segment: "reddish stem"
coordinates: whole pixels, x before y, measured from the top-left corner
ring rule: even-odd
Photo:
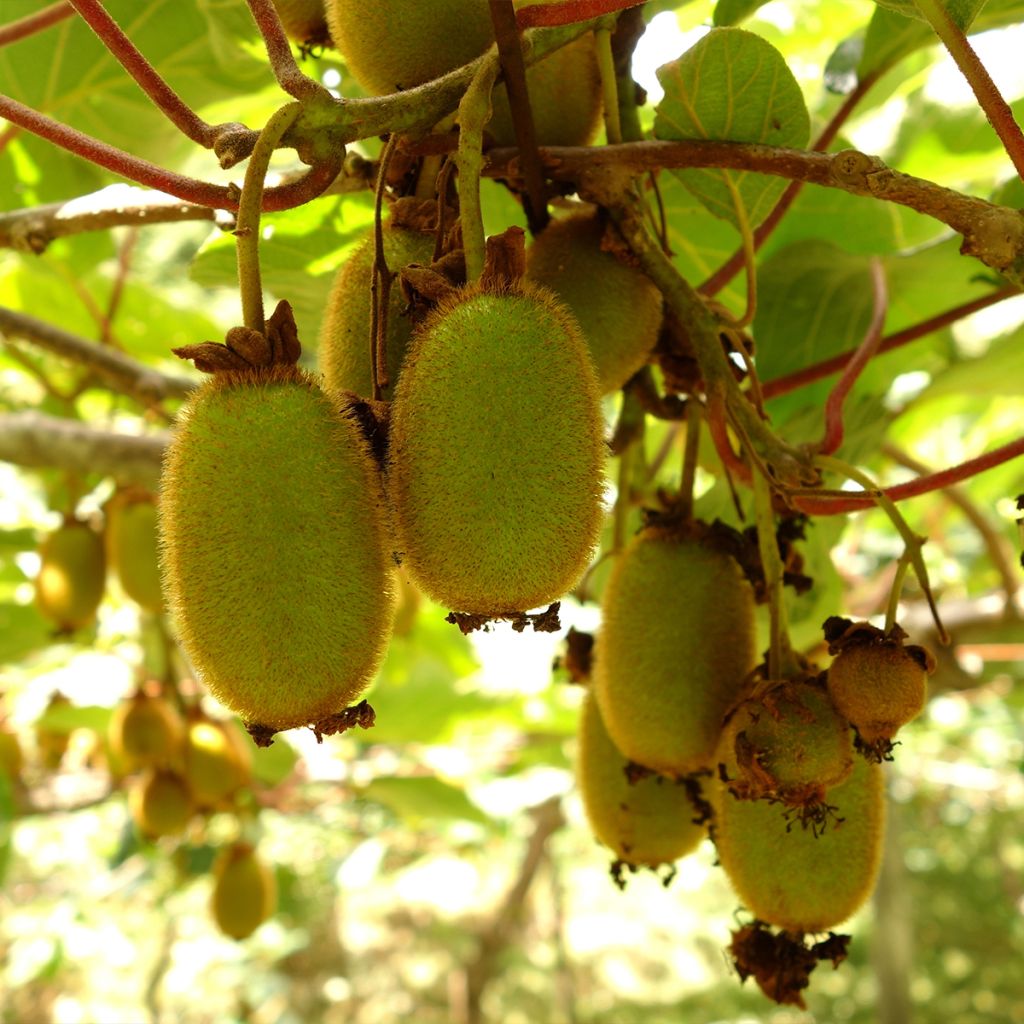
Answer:
[[[840,447],[844,434],[843,409],[846,398],[860,374],[876,353],[880,343],[888,306],[888,295],[884,270],[879,258],[873,257],[870,266],[873,288],[873,308],[871,320],[863,340],[847,363],[840,378],[835,384],[826,401],[824,413],[825,431],[818,449],[822,454],[831,455]]]
[[[213,184],[172,172],[127,153],[46,116],[8,97],[0,95],[0,116],[37,135],[120,176],[200,206],[238,211],[238,188]],[[264,194],[262,209],[268,211],[288,209],[305,203],[319,195],[327,188],[341,169],[342,154],[338,153],[329,160],[312,167],[304,177],[294,182],[267,190]]]
[[[982,297],[957,306],[933,317],[888,336],[881,341],[875,355],[891,351],[940,329],[973,313],[1021,293],[1016,287],[1006,286]],[[853,350],[844,352],[807,367],[762,383],[762,397],[767,400],[793,391],[842,370],[857,352]]]
[[[1024,454],[1024,436],[989,452],[945,470],[919,477],[906,483],[883,489],[883,493],[894,502],[948,487]],[[874,507],[875,501],[871,496],[854,493],[816,496],[793,496],[792,503],[797,509],[810,515],[826,515],[843,514]]]
[[[75,10],[65,0],[60,0],[41,10],[0,27],[0,47],[1,47],[46,29],[73,15]]]
[[[580,22],[641,5],[646,0],[560,0],[543,4],[539,4],[525,8],[517,13],[517,20],[521,29],[536,27],[552,27]]]
[[[276,9],[272,0],[247,0],[251,14],[263,38],[265,49],[274,74],[281,88],[295,99],[303,101],[319,95],[330,96],[325,87],[302,72],[295,61],[290,42],[286,36]]]
[[[107,50],[116,58],[144,92],[178,129],[190,139],[205,148],[212,148],[221,130],[205,122],[169,87],[149,62],[128,38],[98,0],[68,0],[99,38]]]
[[[877,82],[878,74],[874,72],[862,79],[831,118],[811,147],[812,151],[825,151],[834,140],[840,129],[869,90]],[[777,203],[754,232],[754,247],[757,251],[772,233],[803,189],[805,182],[792,180],[787,186]],[[744,253],[741,245],[721,267],[697,289],[701,294],[712,296],[721,290],[744,266]]]
[[[721,398],[709,396],[707,404],[706,417],[710,437],[726,471],[746,483],[750,483],[752,478],[749,468],[735,453],[728,435],[725,403]]]

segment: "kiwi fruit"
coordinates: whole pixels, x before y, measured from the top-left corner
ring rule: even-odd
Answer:
[[[130,772],[140,768],[170,765],[179,757],[184,733],[184,724],[176,709],[165,699],[140,692],[129,699],[120,703],[114,710],[109,721],[107,734],[108,742],[119,762]]]
[[[659,777],[644,777],[631,784],[627,776],[628,763],[615,747],[608,735],[592,692],[588,691],[584,700],[579,726],[576,774],[587,818],[596,837],[613,851],[618,860],[627,866],[656,868],[671,863],[693,851],[706,834],[705,828],[694,822],[695,811],[684,786]]]
[[[390,558],[385,554],[383,499],[378,469],[355,419],[305,373],[290,365],[215,374],[184,405],[164,461],[160,521],[165,588],[180,642],[210,693],[252,727],[271,732],[318,722],[343,710],[366,688],[379,666],[391,629],[394,599]]]
[[[371,96],[408,90],[445,74],[481,56],[495,42],[487,0],[375,0],[371,10],[360,0],[327,0],[327,18],[331,36],[357,83]],[[593,141],[601,121],[601,87],[593,35],[586,35],[562,48],[527,69],[526,77],[539,145],[585,145]],[[514,134],[504,85],[497,85],[493,100],[494,113],[487,129],[501,146],[514,144]]]
[[[151,838],[177,835],[183,832],[192,816],[194,808],[188,788],[181,777],[170,771],[158,769],[149,771],[137,780],[129,793],[129,808],[137,827],[142,834]]]
[[[37,751],[44,767],[50,771],[54,771],[59,767],[68,748],[70,740],[70,732],[66,729],[59,729],[45,722],[49,712],[72,706],[68,696],[58,692],[51,695],[46,708],[40,720],[36,722],[34,730]]]
[[[158,555],[157,514],[154,495],[139,489],[127,489],[118,492],[106,506],[106,539],[109,564],[116,574],[125,593],[143,608],[152,612],[162,612],[164,605]]]
[[[335,391],[347,391],[366,398],[374,398],[371,369],[372,276],[374,256],[374,239],[372,231],[339,269],[332,285],[319,334],[318,360],[326,388]],[[386,341],[386,357],[389,383],[381,392],[381,399],[391,400],[412,331],[412,321],[406,314],[403,293],[396,280],[389,293]],[[389,268],[393,273],[412,263],[429,264],[433,257],[435,238],[433,233],[387,223],[383,230],[383,254]]]
[[[211,899],[211,912],[219,930],[228,937],[238,940],[246,938],[275,912],[277,900],[276,878],[270,867],[263,862],[248,843],[239,842],[221,851],[214,865],[214,884]]]
[[[274,6],[287,36],[296,43],[304,47],[324,46],[330,44],[330,37],[327,25],[324,0],[272,0]]]
[[[584,342],[570,313],[544,288],[522,281],[513,284],[463,287],[445,298],[416,331],[395,395],[391,419],[388,472],[398,550],[411,579],[428,596],[451,609],[471,614],[498,615],[542,606],[566,593],[584,571],[597,540],[602,518],[603,423],[594,373]]]
[[[69,517],[62,526],[45,538],[39,548],[41,564],[35,583],[36,604],[42,614],[53,622],[60,631],[66,633],[93,623],[104,592],[106,572],[106,558],[102,536],[84,521]]]
[[[615,745],[628,760],[676,779],[711,766],[726,712],[739,697],[755,661],[754,592],[734,559],[704,541],[662,526],[649,526],[636,536],[616,560],[602,596],[602,623],[594,649],[594,685],[603,720]]]
[[[252,761],[251,745],[230,722],[220,722],[201,716],[193,719],[188,723],[184,746],[184,776],[194,799],[201,806],[217,806],[250,781]]]
[[[833,805],[835,817],[825,828],[804,827],[786,819],[766,800],[738,800],[725,781],[715,780],[710,788],[714,815],[713,836],[722,865],[743,905],[758,919],[793,933],[817,933],[833,928],[853,914],[870,895],[879,869],[884,819],[883,781],[880,766],[857,757],[847,780],[829,790],[829,802]],[[734,753],[723,748],[722,755],[728,774],[734,775],[737,769]]]
[[[11,781],[19,779],[24,765],[24,758],[23,753],[18,735],[7,726],[3,724],[0,728],[0,774],[4,775]]]
[[[602,249],[605,227],[601,217],[593,212],[578,212],[570,216],[552,221],[536,239],[527,251],[527,277],[549,287],[566,304],[578,321],[594,362],[602,395],[620,389],[646,362],[657,341],[662,319],[662,298],[659,290],[643,272],[610,251]]]
[[[800,819],[824,820],[828,813],[827,792],[850,776],[854,760],[853,737],[848,725],[835,708],[824,686],[805,680],[766,681],[732,711],[723,730],[720,745],[737,762],[736,776],[730,778],[730,791],[740,799],[764,799],[781,802],[786,808],[798,810]]]

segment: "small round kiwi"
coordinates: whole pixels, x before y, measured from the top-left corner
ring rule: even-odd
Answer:
[[[456,611],[492,616],[541,606],[562,596],[584,572],[596,542],[602,519],[603,422],[592,364],[574,319],[548,291],[526,281],[491,290],[478,284],[453,292],[417,329],[397,388],[391,418],[388,477],[398,549],[412,580],[430,597]]]
[[[178,757],[184,733],[184,725],[180,716],[173,706],[164,698],[148,696],[140,691],[131,698],[118,704],[110,718],[107,735],[108,741],[115,754],[126,770],[132,771],[145,767],[167,766]]]
[[[104,592],[106,571],[106,558],[102,536],[84,521],[68,518],[61,527],[44,539],[39,550],[41,565],[35,584],[37,605],[42,614],[55,623],[60,631],[72,631],[93,623]]]
[[[293,42],[305,47],[330,45],[330,36],[327,25],[324,0],[272,0],[285,32]]]
[[[161,612],[164,605],[158,555],[157,512],[154,495],[137,489],[119,491],[107,505],[107,523],[106,536],[109,564],[116,574],[125,593],[143,608],[153,612]]]
[[[261,860],[249,844],[240,842],[221,851],[214,865],[214,885],[211,898],[211,912],[220,932],[238,941],[246,938],[274,913],[277,901],[276,879],[273,870]]]
[[[614,852],[617,858],[629,866],[655,868],[673,862],[695,850],[706,833],[706,828],[694,823],[695,811],[684,786],[659,778],[647,777],[630,784],[626,774],[628,763],[615,747],[608,735],[592,692],[587,691],[579,724],[576,774],[586,815],[597,838]]]
[[[318,360],[327,390],[351,392],[364,398],[373,398],[370,340],[372,309],[371,289],[374,254],[374,240],[372,232],[338,270],[326,306],[318,343]],[[383,254],[389,268],[393,273],[412,263],[430,264],[435,243],[434,233],[389,224],[383,229]],[[389,295],[386,342],[389,385],[382,390],[381,398],[389,401],[392,397],[412,331],[412,322],[405,313],[405,303],[401,289],[395,281]]]
[[[588,210],[551,222],[529,247],[527,254],[527,277],[552,289],[574,314],[588,344],[603,394],[617,390],[645,364],[657,340],[662,319],[662,298],[659,290],[643,272],[613,253],[602,249],[605,228],[600,215]]]
[[[713,836],[721,863],[743,905],[760,920],[794,933],[817,933],[833,928],[850,916],[869,897],[878,872],[884,823],[884,797],[881,767],[857,757],[849,778],[829,791],[829,801],[834,807],[834,820],[821,830],[785,820],[776,807],[763,800],[739,800],[730,792],[728,783],[716,779],[710,790],[715,813]],[[735,757],[725,751],[727,773],[736,772]]]
[[[173,772],[158,769],[149,771],[137,780],[129,793],[129,807],[134,821],[142,834],[152,838],[177,835],[183,832],[191,817],[194,809],[189,791],[183,779]]]
[[[656,525],[644,529],[618,557],[602,596],[602,623],[594,649],[594,685],[604,722],[616,746],[627,759],[673,778],[710,767],[726,712],[738,697],[755,662],[754,592],[732,557],[701,541]]]
[[[184,777],[197,804],[206,807],[217,806],[250,781],[252,760],[251,745],[231,722],[220,722],[201,716],[189,721],[184,744]]]
[[[379,666],[391,629],[394,599],[390,556],[385,553],[383,497],[378,469],[355,419],[305,373],[289,366],[256,371],[218,373],[197,390],[182,410],[164,462],[160,521],[164,578],[178,636],[200,677],[217,699],[251,725],[275,731],[315,723],[345,709],[366,688]]]

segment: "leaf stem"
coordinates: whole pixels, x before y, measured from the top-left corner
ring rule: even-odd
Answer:
[[[389,170],[400,136],[392,135],[385,144],[379,161],[374,203],[374,246],[371,285],[371,308],[369,350],[373,400],[381,401],[383,389],[389,384],[387,366],[387,339],[390,292],[394,276],[388,266],[385,254],[382,209]]]
[[[266,332],[259,258],[260,222],[264,184],[271,157],[282,137],[298,116],[302,108],[301,103],[291,102],[282,107],[271,116],[261,132],[248,163],[238,207],[237,226],[235,230],[239,283],[244,325],[262,334]]]
[[[887,633],[897,624],[897,620],[899,601],[907,572],[911,564],[910,552],[905,550],[899,559],[890,590],[887,606],[884,628]]]
[[[757,299],[757,286],[755,245],[745,204],[730,174],[724,174],[722,178],[731,196],[738,227],[741,237],[741,248],[746,280],[746,308],[742,316],[731,324],[736,329],[741,329],[751,324],[756,313]]]
[[[297,65],[288,39],[284,31],[272,0],[247,0],[250,11],[263,39],[265,49],[274,75],[282,89],[296,100],[307,101],[316,98],[333,99],[322,84],[304,74]]]
[[[602,90],[605,126],[608,143],[617,144],[623,141],[620,114],[617,79],[611,39],[612,33],[608,28],[602,28],[595,31],[596,50]]]
[[[702,410],[698,401],[692,397],[686,403],[685,436],[680,483],[680,510],[687,519],[691,519],[694,500],[694,489],[699,451],[699,444],[702,419]]]
[[[43,9],[15,20],[0,27],[0,47],[4,46],[44,30],[75,14],[74,8],[65,0],[59,0]]]

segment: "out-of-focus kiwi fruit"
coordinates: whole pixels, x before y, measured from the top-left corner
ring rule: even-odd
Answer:
[[[183,720],[172,704],[163,697],[149,696],[140,691],[115,707],[109,722],[107,735],[109,743],[116,757],[126,770],[131,771],[146,767],[157,767],[170,765],[180,757],[184,730]]]
[[[552,289],[576,317],[590,350],[603,394],[619,389],[643,366],[657,341],[662,318],[661,292],[643,272],[612,252],[601,249],[606,228],[598,214],[588,210],[551,222],[528,249],[527,277]]]
[[[440,303],[415,333],[392,406],[387,484],[394,509],[397,549],[411,578],[427,596],[455,611],[492,616],[542,606],[566,593],[587,567],[602,521],[603,423],[593,366],[573,317],[547,290],[524,281],[491,290],[478,284],[458,290]]]
[[[739,697],[755,661],[754,591],[732,557],[705,543],[656,525],[644,529],[618,557],[602,596],[602,623],[594,649],[594,685],[603,720],[616,747],[631,761],[673,778],[711,767],[726,712]]]
[[[576,773],[586,815],[597,838],[614,852],[617,859],[630,867],[655,867],[672,863],[696,849],[707,830],[694,821],[695,811],[684,786],[660,777],[641,778],[631,784],[626,773],[628,763],[615,747],[608,735],[592,692],[588,692],[584,700],[579,727]]]
[[[106,536],[109,564],[116,574],[125,593],[143,608],[153,612],[161,612],[164,607],[158,552],[157,513],[154,495],[133,487],[116,493],[106,507]]]
[[[163,570],[167,596],[179,639],[201,679],[217,699],[250,725],[271,732],[321,721],[343,710],[365,690],[379,666],[390,634],[394,601],[390,553],[385,553],[383,497],[378,468],[355,419],[305,373],[288,365],[268,369],[219,373],[195,391],[182,410],[165,458],[160,507]]]
[[[151,838],[178,835],[183,832],[193,814],[194,807],[187,785],[181,777],[172,772],[158,769],[149,771],[138,779],[129,792],[129,807],[134,821],[142,834]]]
[[[62,631],[68,632],[92,624],[104,592],[106,572],[106,560],[103,538],[87,522],[68,517],[62,526],[45,538],[39,548],[41,564],[35,583],[37,605],[40,611]]]
[[[24,757],[19,737],[6,723],[0,726],[0,772],[13,781],[19,779],[24,766]]]
[[[236,940],[247,938],[257,927],[271,916],[276,908],[277,898],[276,880],[272,869],[262,861],[249,844],[240,842],[222,851],[214,865],[214,884],[211,900],[211,912],[220,932]]]
[[[34,728],[36,745],[42,764],[47,770],[54,771],[58,768],[69,746],[70,734],[68,730],[55,728],[44,721],[49,711],[71,706],[71,702],[67,696],[58,691],[51,695],[46,709]]]
[[[184,776],[196,803],[202,806],[217,806],[250,781],[252,764],[251,743],[229,722],[221,722],[199,715],[188,722],[183,752]]]

